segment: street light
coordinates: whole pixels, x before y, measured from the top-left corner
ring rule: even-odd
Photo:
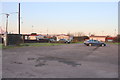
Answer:
[[[8,16],[9,18],[10,14],[19,13],[17,12],[14,12],[10,13],[1,13],[6,15],[6,33],[8,33]]]
[[[7,41],[8,27],[8,16],[9,18],[10,14],[17,13],[19,12],[13,12],[11,13],[1,13],[6,15],[6,30],[4,36],[5,36],[4,39],[4,44],[6,47],[8,42]]]
[[[8,32],[7,30],[8,26],[8,16],[11,14],[5,14],[6,16],[6,35]]]
[[[34,26],[32,24],[32,34],[33,32],[33,28]]]
[[[102,32],[102,37],[104,32],[104,31],[100,31]]]

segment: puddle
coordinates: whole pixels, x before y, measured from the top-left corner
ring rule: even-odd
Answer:
[[[28,58],[28,60],[35,60],[35,58]]]
[[[22,64],[22,62],[14,62],[12,63],[18,64]]]
[[[48,61],[44,60],[37,59],[36,62],[39,63],[34,66],[37,67],[47,65],[46,62]]]
[[[70,65],[73,67],[76,67],[78,65],[82,65],[75,62],[76,61],[67,60],[63,58],[53,57],[40,57],[38,58],[28,58],[28,60],[34,60],[37,64],[36,63],[35,67],[45,66],[43,65],[49,65],[45,62],[50,61],[57,61],[65,64]]]

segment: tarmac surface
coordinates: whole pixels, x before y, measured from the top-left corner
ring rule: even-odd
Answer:
[[[68,44],[66,45],[51,46],[37,47],[27,47],[8,49],[4,49],[2,52],[2,77],[5,78],[118,78],[118,45],[112,44],[108,44],[108,45],[104,47],[86,46],[83,44]]]

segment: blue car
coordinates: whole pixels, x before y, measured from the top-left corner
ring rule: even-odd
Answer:
[[[106,44],[100,41],[96,40],[86,40],[88,41],[84,41],[84,44],[88,46],[106,46]]]
[[[60,39],[59,42],[67,43],[70,44],[70,40],[62,39]]]

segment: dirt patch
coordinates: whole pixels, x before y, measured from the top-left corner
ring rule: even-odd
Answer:
[[[97,50],[99,47],[100,46],[98,46],[94,48],[93,51]]]
[[[19,64],[24,64],[21,62],[14,62],[12,63]]]
[[[63,58],[53,57],[39,57],[37,58],[28,58],[28,60],[34,60],[37,64],[36,63],[35,67],[45,66],[43,65],[49,65],[45,62],[50,61],[57,61],[65,64],[70,65],[74,67],[78,66],[76,65],[82,65],[75,62],[76,61],[68,60]]]

